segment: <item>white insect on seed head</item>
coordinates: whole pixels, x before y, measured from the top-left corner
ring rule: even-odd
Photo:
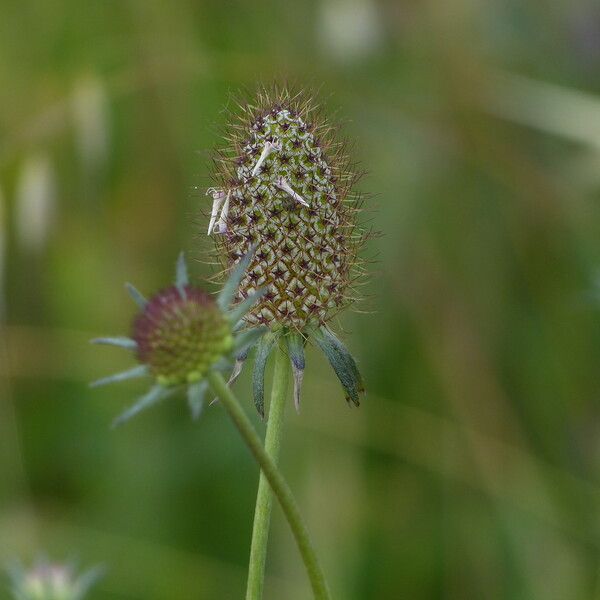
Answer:
[[[255,176],[259,171],[262,165],[267,158],[274,150],[279,151],[281,150],[281,143],[278,141],[273,142],[269,141],[266,141],[260,156],[252,171],[252,176]]]
[[[227,230],[227,223],[226,223],[229,210],[229,206],[230,200],[231,190],[228,190],[225,199],[218,221],[215,223],[213,231],[216,233],[225,233]]]
[[[225,191],[212,187],[206,191],[206,195],[212,195],[213,199],[213,204],[208,229],[207,235],[209,235],[213,232],[219,211],[223,202],[225,198]]]
[[[277,187],[284,191],[289,195],[296,201],[309,208],[309,203],[305,201],[303,197],[293,190],[285,178],[281,177],[276,182]]]

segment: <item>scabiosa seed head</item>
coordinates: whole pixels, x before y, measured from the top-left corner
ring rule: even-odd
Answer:
[[[216,227],[208,227],[215,237],[218,256],[226,269],[244,255],[252,244],[256,244],[257,250],[239,289],[240,300],[264,285],[267,293],[245,317],[247,324],[262,324],[272,328],[283,326],[299,331],[310,324],[323,324],[350,301],[348,292],[357,260],[357,253],[363,238],[357,224],[357,197],[351,192],[357,176],[351,169],[342,145],[334,139],[333,128],[319,116],[309,100],[284,91],[260,92],[254,104],[244,106],[239,122],[230,124],[229,147],[219,152],[214,175],[217,193],[226,198]]]
[[[212,297],[198,288],[188,285],[180,289],[173,286],[162,291],[151,298],[134,321],[132,339],[137,343],[137,357],[141,363],[147,365],[160,384],[168,386],[194,382],[200,380],[212,365],[233,348],[231,325]]]
[[[361,272],[359,251],[367,236],[357,221],[361,197],[352,190],[358,176],[352,169],[343,144],[335,139],[335,128],[319,115],[311,100],[302,93],[293,95],[285,89],[271,91],[261,90],[253,101],[241,105],[241,111],[229,125],[226,136],[229,146],[218,151],[215,159],[214,186],[208,190],[213,200],[208,232],[215,240],[216,254],[227,273],[252,246],[257,248],[240,285],[237,300],[241,302],[260,288],[265,289],[262,297],[244,317],[246,326],[267,326],[271,331],[259,341],[254,368],[254,400],[260,414],[264,411],[264,368],[270,352],[281,337],[287,345],[295,381],[294,399],[298,408],[304,367],[304,346],[311,337],[329,359],[345,390],[347,400],[357,405],[364,387],[354,359],[327,326],[332,317],[353,300],[351,289]],[[239,356],[234,376],[239,374],[244,356]]]

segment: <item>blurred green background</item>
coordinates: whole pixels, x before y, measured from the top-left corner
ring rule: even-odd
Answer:
[[[128,279],[148,294],[170,280],[179,249],[198,259],[210,245],[205,233],[209,160],[232,92],[280,79],[320,90],[320,99],[343,123],[357,161],[369,172],[359,186],[371,195],[364,218],[383,233],[364,253],[375,260],[366,300],[336,325],[359,361],[369,389],[362,408],[349,411],[334,376],[317,352],[309,352],[302,413],[288,409],[283,467],[306,515],[337,599],[600,599],[600,298],[594,284],[600,261],[600,9],[595,0],[327,0],[300,2],[0,0],[0,460],[0,560],[31,559],[43,552],[54,559],[106,564],[108,571],[89,598],[163,600],[242,598],[258,470],[220,406],[212,407],[198,424],[190,420],[183,401],[168,402],[113,432],[110,420],[146,386],[138,382],[90,392],[87,381],[124,367],[121,351],[88,346],[92,336],[127,332],[134,309],[122,286]],[[305,600],[310,595],[302,565],[281,512],[276,508],[268,568],[267,599]],[[247,372],[236,387],[251,414]],[[198,260],[191,268],[198,281],[210,275],[210,268]]]

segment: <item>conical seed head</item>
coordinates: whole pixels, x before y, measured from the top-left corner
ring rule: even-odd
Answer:
[[[228,196],[227,214],[222,219],[224,226],[216,236],[218,252],[226,267],[230,267],[254,245],[257,249],[240,287],[239,298],[243,299],[264,286],[268,291],[244,319],[251,324],[283,325],[301,329],[310,322],[323,323],[348,302],[347,292],[356,260],[360,236],[356,226],[356,207],[349,193],[357,176],[348,169],[348,161],[333,138],[327,123],[319,119],[307,103],[284,92],[276,92],[274,96],[264,93],[259,95],[257,107],[245,107],[240,124],[230,126],[232,147],[221,154],[216,180]]]
[[[166,386],[192,382],[201,379],[212,365],[232,348],[233,340],[229,323],[212,298],[203,291],[188,285],[181,289],[174,286],[159,293],[148,301],[142,313],[134,321],[132,338],[137,342],[138,359],[144,364],[148,365],[159,383]]]

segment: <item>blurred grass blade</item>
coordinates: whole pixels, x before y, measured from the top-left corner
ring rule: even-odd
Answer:
[[[34,155],[27,158],[22,168],[17,182],[16,199],[16,227],[18,240],[27,251],[39,252],[45,247],[54,217],[56,197],[56,185],[54,168],[48,156],[44,155]]]
[[[87,172],[91,173],[98,172],[105,164],[110,148],[110,128],[109,101],[107,89],[102,80],[94,74],[81,76],[74,84],[71,99],[71,108],[74,127],[75,141],[82,163]]]
[[[0,189],[0,321],[3,320],[5,301],[4,295],[5,285],[4,281],[5,279],[6,252],[8,247],[7,240],[8,229],[6,225],[5,208],[5,199],[1,187]]]
[[[484,109],[497,116],[555,135],[600,149],[600,98],[585,92],[508,73],[501,73],[493,77],[484,96]]]

